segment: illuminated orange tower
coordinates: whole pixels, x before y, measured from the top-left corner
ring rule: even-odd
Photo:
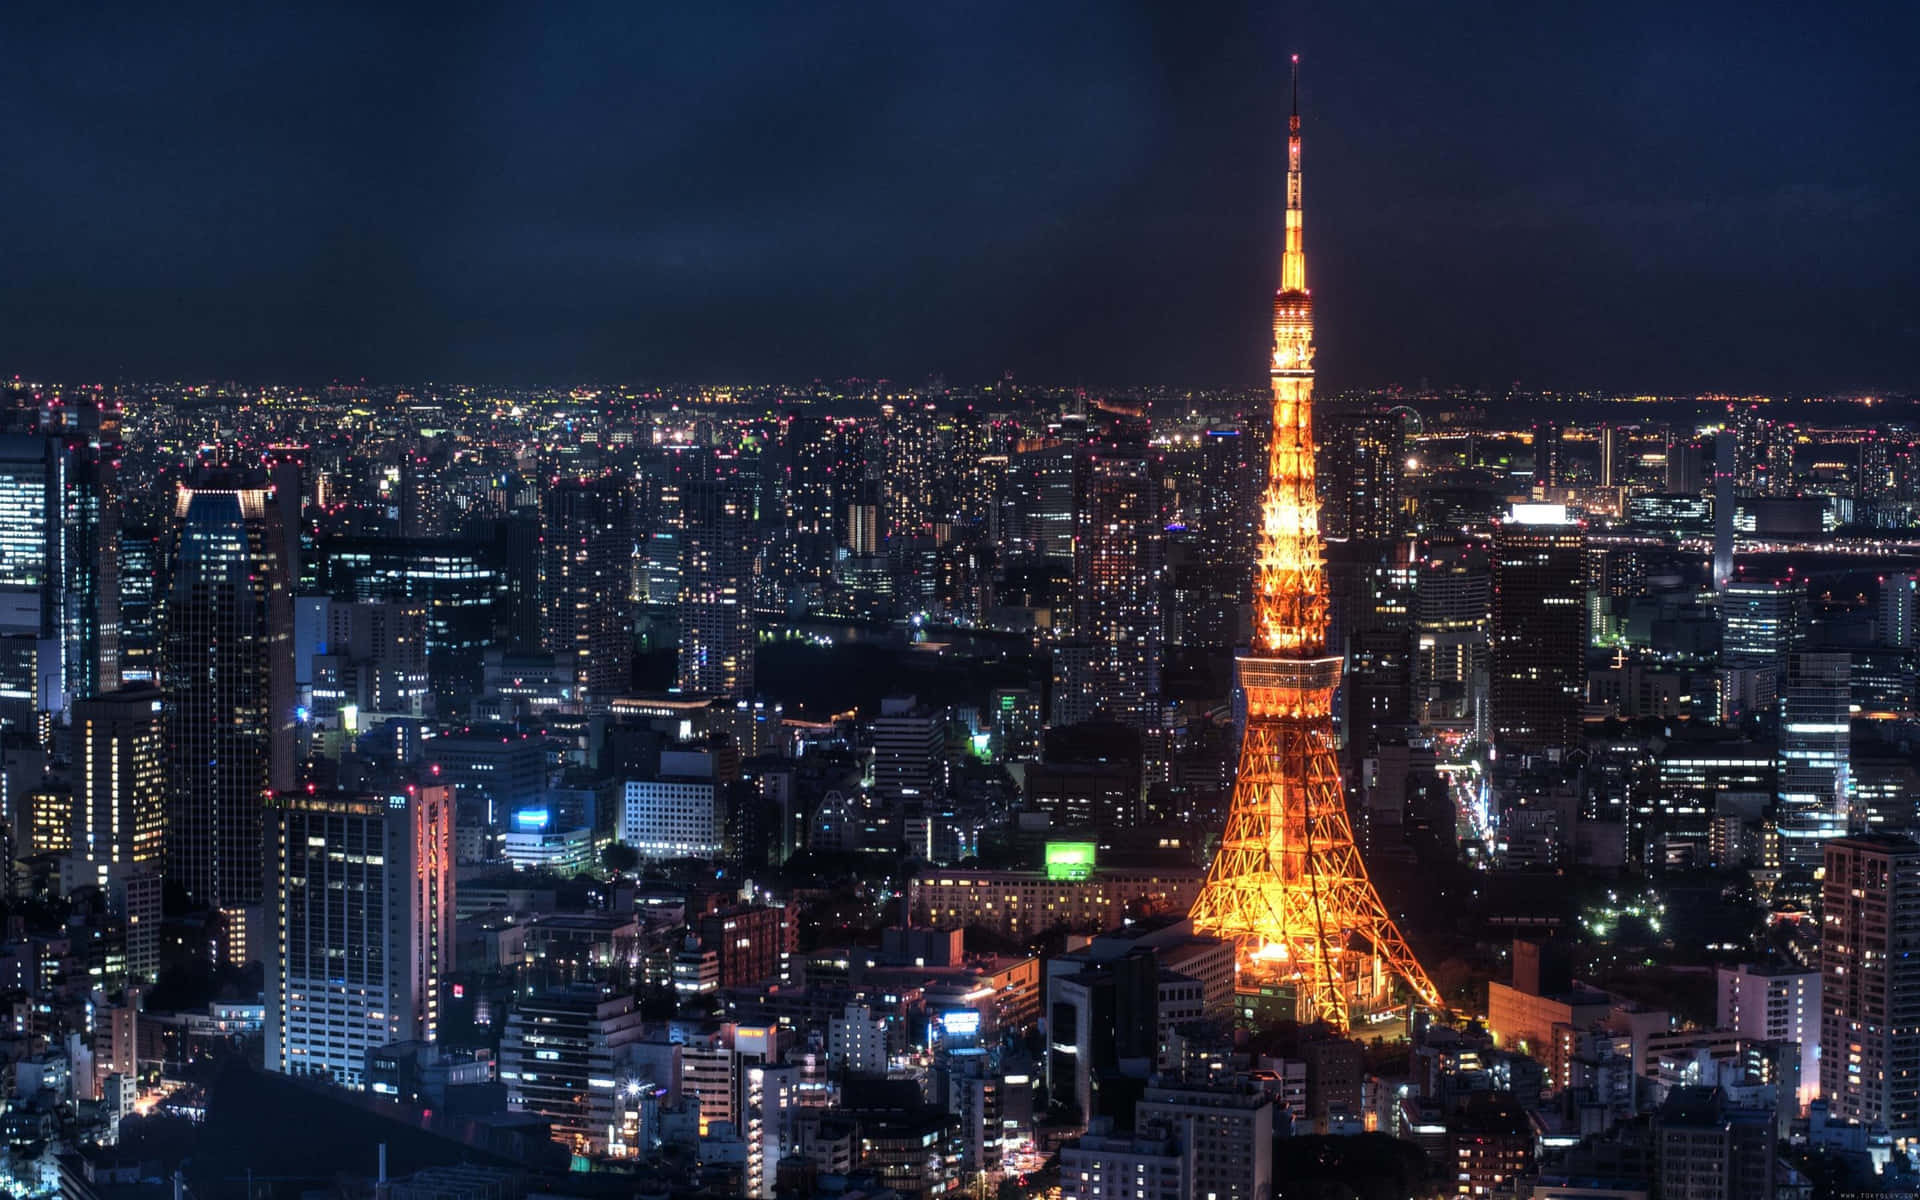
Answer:
[[[1293,114],[1289,126],[1287,195],[1282,275],[1273,310],[1272,422],[1254,582],[1255,626],[1251,649],[1235,663],[1247,707],[1246,727],[1223,841],[1191,913],[1196,930],[1236,941],[1241,987],[1277,984],[1294,989],[1299,1017],[1347,1028],[1351,1011],[1385,1007],[1396,979],[1421,1003],[1439,1009],[1439,997],[1378,897],[1354,842],[1335,752],[1331,711],[1343,659],[1327,653],[1328,598],[1314,467],[1312,305],[1305,279],[1296,55]]]

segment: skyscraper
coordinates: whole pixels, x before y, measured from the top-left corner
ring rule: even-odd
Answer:
[[[754,691],[755,618],[754,601],[755,544],[753,494],[733,459],[705,455],[682,485],[682,502],[685,513],[679,594],[680,633],[677,685],[684,692],[733,699],[751,698]]]
[[[93,884],[105,886],[114,867],[137,868],[160,872],[163,868],[166,772],[164,768],[161,689],[150,685],[136,685],[76,702],[73,711],[73,741],[75,806],[78,825],[75,850],[85,858]]]
[[[942,485],[944,453],[940,438],[938,414],[928,402],[910,401],[887,407],[881,468],[885,495],[883,522],[888,538],[916,536],[927,530],[942,511]]]
[[[94,420],[41,433],[0,435],[0,632],[13,681],[8,691],[31,693],[14,708],[66,717],[72,701],[119,686],[118,512],[112,487],[112,421],[100,422],[97,409]]]
[[[783,583],[812,591],[831,579],[839,525],[843,515],[842,501],[848,490],[845,437],[837,420],[812,412],[796,411],[788,414],[783,427],[785,526],[780,555]]]
[[[209,472],[179,490],[176,501],[177,544],[167,610],[162,672],[168,772],[167,873],[198,902],[214,907],[257,903],[262,897],[262,803],[269,794],[291,788],[294,780],[292,622],[278,507],[265,484],[225,472]]]
[[[158,683],[162,609],[164,605],[161,564],[166,552],[166,540],[157,526],[149,525],[122,527],[117,553],[120,619],[120,670],[122,683]]]
[[[361,1087],[367,1052],[391,1042],[437,1040],[441,981],[454,967],[453,795],[447,786],[409,786],[384,794],[286,792],[272,799],[266,844],[270,941],[266,980],[266,1066],[286,1074],[323,1074],[348,1087]]]
[[[1321,531],[1328,539],[1392,539],[1399,535],[1402,525],[1401,507],[1405,446],[1400,414],[1392,412],[1348,410],[1323,414],[1317,436],[1322,474],[1326,481],[1322,494]]]
[[[1715,529],[1713,566],[1713,579],[1716,590],[1724,591],[1733,578],[1734,520],[1734,490],[1736,478],[1736,435],[1732,429],[1722,429],[1715,438],[1715,463],[1713,475],[1713,494]]]
[[[1781,705],[1781,731],[1777,805],[1782,863],[1811,871],[1822,863],[1821,843],[1847,833],[1850,797],[1851,655],[1843,651],[1792,653]]]
[[[546,490],[543,568],[544,647],[551,652],[574,654],[577,685],[588,711],[596,711],[631,690],[633,639],[631,564],[634,556],[633,501],[623,479],[610,475],[594,479],[554,479]]]
[[[1163,636],[1163,542],[1157,482],[1145,448],[1144,421],[1117,413],[1104,414],[1105,437],[1087,449],[1082,466],[1081,500],[1076,506],[1074,636],[1092,648],[1097,703],[1117,719],[1141,729],[1153,725],[1159,693]]]
[[[1520,504],[1496,524],[1491,567],[1491,666],[1489,696],[1489,721],[1492,740],[1502,750],[1557,753],[1578,744],[1585,693],[1586,591],[1583,527],[1558,504]]]
[[[1485,701],[1489,668],[1491,584],[1486,552],[1480,545],[1464,543],[1422,543],[1418,560],[1415,596],[1416,714],[1423,725],[1469,730],[1476,739],[1485,735]]]
[[[1900,836],[1842,838],[1825,844],[1821,938],[1821,1027],[1820,1092],[1834,1118],[1864,1124],[1882,1122],[1896,1141],[1920,1137],[1920,952],[1920,845]]]

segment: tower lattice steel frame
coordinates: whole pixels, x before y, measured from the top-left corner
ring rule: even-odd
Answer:
[[[1424,1005],[1442,1008],[1437,991],[1413,955],[1371,883],[1352,836],[1333,739],[1332,702],[1343,660],[1327,653],[1328,598],[1315,475],[1311,404],[1313,375],[1312,304],[1306,285],[1302,227],[1301,146],[1296,57],[1293,113],[1290,119],[1283,267],[1273,315],[1272,422],[1255,571],[1255,628],[1250,651],[1235,663],[1248,710],[1225,836],[1191,912],[1195,929],[1235,941],[1242,983],[1292,984],[1299,1016],[1345,1029],[1355,1006],[1380,1007],[1396,978]]]

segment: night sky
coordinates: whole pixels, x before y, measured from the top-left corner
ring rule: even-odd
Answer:
[[[324,6],[12,5],[0,19],[8,66],[0,126],[0,369],[33,377],[524,382],[775,381],[851,375],[1082,384],[1259,385],[1267,350],[1264,306],[1277,278],[1288,52],[1303,54],[1309,280],[1317,299],[1322,384],[1591,387],[1646,391],[1916,389],[1920,373],[1920,4],[1064,3],[621,3]]]

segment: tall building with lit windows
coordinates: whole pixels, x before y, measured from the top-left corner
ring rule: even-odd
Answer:
[[[1584,528],[1558,504],[1518,504],[1495,527],[1491,565],[1491,648],[1489,720],[1491,738],[1501,751],[1556,752],[1578,745],[1585,694],[1585,656],[1587,629]]]
[[[1399,413],[1378,411],[1333,411],[1318,415],[1316,433],[1322,501],[1320,516],[1322,536],[1331,539],[1385,540],[1397,537],[1402,530],[1402,483],[1405,467],[1405,441]]]
[[[756,554],[754,496],[736,461],[722,456],[706,456],[680,485],[684,520],[678,602],[680,626],[677,685],[682,692],[733,699],[750,699],[754,692],[755,629],[754,576]]]
[[[1145,448],[1145,420],[1105,413],[1103,438],[1088,447],[1081,465],[1081,500],[1075,507],[1074,636],[1090,648],[1095,703],[1115,718],[1138,729],[1152,726],[1159,694],[1163,635],[1163,538],[1158,481]]]
[[[295,683],[292,654],[292,618],[278,509],[267,485],[238,475],[216,471],[179,490],[175,507],[177,537],[167,609],[162,678],[167,761],[167,874],[200,903],[213,907],[256,904],[262,899],[262,807],[266,796],[293,787]]]
[[[72,701],[119,686],[118,511],[113,490],[113,422],[94,411],[89,423],[49,424],[46,433],[0,435],[0,641],[0,655],[6,658],[7,717],[19,724],[27,711],[67,719]]]
[[[1793,653],[1790,658],[1781,704],[1777,813],[1783,864],[1811,871],[1822,863],[1822,843],[1847,833],[1850,816],[1851,655],[1841,651]]]
[[[575,985],[529,996],[516,1002],[507,1020],[500,1051],[499,1078],[506,1090],[508,1111],[538,1114],[549,1121],[551,1138],[582,1155],[606,1153],[619,1122],[617,1112],[622,1075],[619,1069],[625,1048],[640,1041],[645,1029],[633,995],[605,995],[593,985]]]
[[[1820,961],[1820,1091],[1833,1119],[1865,1125],[1880,1121],[1896,1141],[1920,1138],[1920,952],[1920,845],[1905,837],[1879,836],[1842,838],[1825,844]]]
[[[917,536],[927,530],[943,511],[942,484],[944,457],[939,416],[931,404],[920,401],[909,401],[886,408],[881,462],[884,497],[882,520],[888,538]]]
[[[608,702],[630,692],[633,659],[632,566],[634,555],[633,498],[623,479],[612,475],[593,479],[557,479],[546,490],[542,576],[543,644],[546,651],[574,654],[577,687],[589,711],[599,711]]]
[[[437,1040],[441,983],[454,966],[453,794],[447,786],[406,786],[382,794],[285,792],[271,801],[266,844],[269,942],[266,958],[266,1066],[285,1074],[323,1075],[346,1087],[362,1087],[367,1053],[391,1042]]]
[[[73,711],[73,752],[77,852],[84,857],[93,882],[105,887],[113,867],[142,868],[157,872],[163,869],[165,801],[164,744],[162,730],[162,694],[158,687],[137,685],[76,702]]]

